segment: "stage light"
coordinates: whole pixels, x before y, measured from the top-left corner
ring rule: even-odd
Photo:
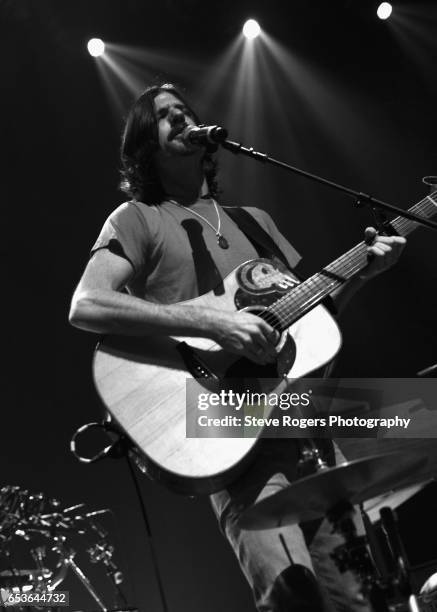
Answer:
[[[385,20],[389,18],[392,12],[392,6],[390,3],[386,2],[382,2],[379,6],[377,10],[377,15],[380,19]]]
[[[105,50],[105,45],[103,41],[101,39],[97,38],[93,38],[88,41],[87,46],[88,52],[89,52],[91,56],[96,57],[102,56]]]
[[[253,19],[248,19],[245,23],[243,27],[243,32],[244,36],[248,39],[251,40],[255,38],[260,34],[261,30],[259,25],[257,21]]]

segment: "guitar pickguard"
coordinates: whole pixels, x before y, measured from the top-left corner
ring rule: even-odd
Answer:
[[[243,264],[237,269],[236,276],[238,287],[234,299],[235,305],[238,310],[252,306],[268,306],[300,283],[282,263],[262,258],[253,260],[249,261]]]

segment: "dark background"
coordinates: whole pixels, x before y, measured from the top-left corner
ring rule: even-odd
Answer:
[[[395,3],[395,16],[385,23],[375,17],[376,3],[333,0],[248,2],[176,0],[153,3],[136,0],[0,1],[1,32],[1,138],[4,155],[0,188],[3,204],[1,254],[5,263],[2,331],[4,366],[1,449],[2,469],[1,484],[14,484],[59,498],[65,506],[85,501],[89,510],[112,507],[117,521],[103,520],[117,548],[117,560],[126,572],[129,600],[143,611],[162,610],[133,485],[124,462],[111,460],[91,466],[80,465],[69,452],[69,440],[75,428],[102,415],[91,378],[91,360],[96,338],[69,327],[67,317],[70,298],[104,219],[124,198],[117,189],[119,133],[133,93],[111,72],[110,81],[120,100],[116,107],[85,44],[96,35],[115,45],[111,57],[134,82],[173,81],[182,86],[206,122],[226,125],[232,138],[315,173],[375,195],[407,209],[428,193],[420,178],[437,173],[435,148],[437,94],[435,77],[437,9],[435,1]],[[396,268],[366,286],[341,318],[344,344],[335,374],[347,377],[409,377],[437,361],[436,233],[421,228],[411,236],[407,250]],[[189,500],[174,495],[143,477],[140,482],[148,507],[170,610],[253,610],[250,594],[226,542],[221,538],[206,499]],[[360,240],[365,226],[373,221],[368,210],[355,210],[350,199],[275,169],[220,153],[222,203],[256,205],[269,211],[283,232],[305,257],[301,272],[311,274]],[[431,522],[436,509],[434,495],[423,493],[405,507],[402,522],[412,558],[417,563],[436,557]],[[243,21],[254,16],[281,50],[281,64],[269,52],[269,39],[242,59],[242,44],[226,65],[222,57],[239,36]],[[88,564],[84,544],[75,540],[79,563],[102,592],[110,594],[102,572]],[[75,579],[70,578],[62,585],[71,590],[72,609],[93,609],[93,603]],[[31,564],[21,543],[16,552],[22,566]]]

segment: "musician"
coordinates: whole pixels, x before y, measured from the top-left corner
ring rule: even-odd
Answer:
[[[199,123],[198,117],[177,90],[171,84],[148,88],[136,101],[127,119],[122,143],[123,189],[130,198],[108,217],[92,250],[92,255],[72,299],[70,320],[73,325],[92,332],[131,335],[167,335],[208,337],[232,353],[244,356],[259,364],[267,364],[275,359],[276,331],[256,315],[244,312],[227,312],[209,307],[178,305],[180,301],[196,297],[220,285],[225,276],[241,263],[259,256],[253,242],[236,224],[217,201],[216,163],[207,147],[190,144],[184,137],[185,128]],[[222,528],[238,556],[242,568],[252,588],[257,609],[263,612],[311,612],[341,610],[368,610],[351,575],[339,575],[328,553],[339,542],[324,522],[262,531],[243,531],[237,526],[240,512],[257,499],[281,490],[296,476],[298,449],[294,440],[263,440],[253,465],[226,490],[212,496],[212,503]],[[405,244],[404,238],[381,236],[371,227],[365,233],[370,262],[359,278],[352,279],[335,297],[337,309],[367,280],[390,267],[398,258]],[[301,257],[278,230],[269,215],[261,209],[246,208],[249,213],[278,246],[292,269]]]

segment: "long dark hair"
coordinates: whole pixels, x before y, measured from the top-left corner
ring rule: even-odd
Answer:
[[[159,149],[158,128],[154,110],[154,100],[161,92],[169,92],[179,99],[189,110],[196,124],[200,123],[196,114],[187,103],[184,98],[172,84],[163,84],[149,87],[141,94],[132,107],[128,115],[123,133],[121,149],[121,160],[122,164],[120,189],[133,199],[149,204],[158,204],[166,197],[154,163],[153,154]],[[218,190],[216,175],[217,171],[217,161],[213,159],[211,151],[207,150],[202,160],[204,172],[210,195],[216,198]]]

